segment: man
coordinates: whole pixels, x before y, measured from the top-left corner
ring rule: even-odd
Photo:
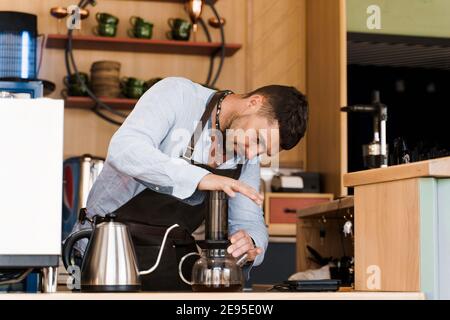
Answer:
[[[143,279],[144,290],[182,290],[187,288],[179,279],[177,268],[181,256],[196,250],[190,234],[203,222],[205,215],[205,191],[218,190],[224,191],[229,197],[229,224],[231,245],[226,250],[236,258],[246,254],[248,261],[255,266],[261,264],[269,240],[261,208],[263,197],[259,192],[260,172],[259,154],[276,155],[280,149],[287,150],[293,148],[305,134],[307,119],[307,103],[304,95],[293,87],[269,86],[244,95],[228,92],[216,92],[185,79],[172,77],[160,81],[144,94],[124,123],[112,138],[104,168],[91,190],[87,203],[88,215],[103,215],[115,211],[119,219],[130,227],[141,270],[146,269],[155,262],[162,235],[169,225],[179,223],[181,230],[171,232],[172,238],[156,271]],[[205,121],[200,127],[196,127],[202,117]],[[233,132],[245,133],[241,137]]]

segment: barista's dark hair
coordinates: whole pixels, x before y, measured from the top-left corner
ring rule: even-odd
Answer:
[[[244,98],[250,97],[253,95],[260,95],[264,97],[265,101],[262,108],[260,109],[260,113],[274,120],[278,121],[280,134],[280,147],[284,150],[289,150],[296,146],[305,134],[307,126],[308,116],[308,105],[306,97],[300,91],[293,87],[277,85],[269,85],[255,90],[245,95]]]

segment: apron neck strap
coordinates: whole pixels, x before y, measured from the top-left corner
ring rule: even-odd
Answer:
[[[233,92],[228,90],[226,91],[220,91],[216,92],[210,100],[206,107],[204,112],[191,137],[190,142],[185,151],[182,158],[192,163],[192,158],[194,153],[194,149],[196,144],[200,138],[202,132],[207,123],[208,120],[217,104],[223,97]]]

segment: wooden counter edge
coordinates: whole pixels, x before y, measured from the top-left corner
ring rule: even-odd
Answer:
[[[353,196],[349,196],[339,199],[333,200],[329,202],[322,203],[309,207],[302,209],[297,210],[297,218],[304,218],[317,215],[323,215],[333,213],[339,211],[343,209],[354,208],[354,200]]]
[[[441,178],[446,177],[450,177],[450,157],[441,158],[406,164],[393,166],[385,168],[374,169],[368,170],[345,174],[343,178],[344,186],[348,187],[393,181],[407,179],[425,177],[436,177]]]

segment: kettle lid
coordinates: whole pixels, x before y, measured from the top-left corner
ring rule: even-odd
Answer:
[[[126,225],[116,221],[117,217],[117,214],[115,213],[109,213],[104,216],[98,216],[96,220],[95,218],[95,226],[98,227],[104,226],[106,227],[107,225],[111,226],[122,227]]]
[[[105,215],[105,221],[108,222],[115,222],[113,221],[117,218],[117,214],[115,213],[109,213]]]

